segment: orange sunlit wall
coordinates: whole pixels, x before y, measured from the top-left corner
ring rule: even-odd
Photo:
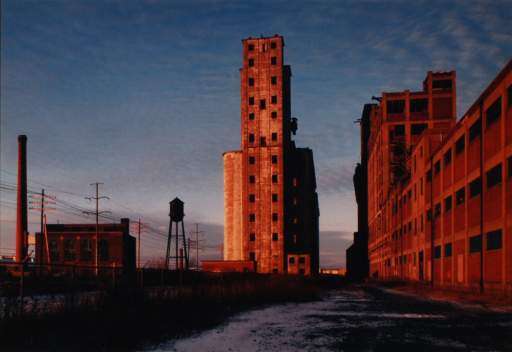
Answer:
[[[428,73],[423,92],[384,93],[380,104],[375,106],[371,119],[371,136],[368,145],[368,191],[370,275],[376,278],[433,281],[434,285],[497,291],[512,291],[512,63],[509,62],[461,119],[455,124],[455,72]],[[427,99],[426,103],[413,103],[412,99]]]

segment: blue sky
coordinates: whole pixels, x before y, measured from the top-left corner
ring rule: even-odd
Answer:
[[[344,264],[344,250],[356,226],[356,212],[352,182],[353,169],[359,156],[359,126],[353,123],[372,96],[391,90],[419,90],[428,70],[457,70],[458,114],[459,118],[510,57],[512,52],[512,2],[432,1],[427,2],[333,1],[44,1],[3,0],[1,40],[1,183],[15,183],[17,134],[28,134],[29,186],[39,190],[43,185],[60,199],[85,207],[92,207],[82,197],[93,192],[90,182],[105,182],[102,191],[112,199],[102,204],[116,216],[141,217],[163,233],[167,229],[168,201],[179,195],[186,203],[187,223],[200,222],[206,231],[207,255],[214,256],[222,238],[223,208],[222,151],[240,148],[239,68],[242,60],[241,39],[250,36],[281,34],[285,37],[285,61],[292,66],[292,115],[299,118],[297,145],[311,147],[314,151],[319,189],[322,264],[331,266]],[[14,192],[2,191],[0,195],[0,253],[13,247]],[[163,238],[155,233],[147,233],[143,252],[148,258],[163,251]],[[49,213],[49,221],[94,221],[66,213],[64,209]],[[31,231],[37,230],[38,213],[30,212]]]

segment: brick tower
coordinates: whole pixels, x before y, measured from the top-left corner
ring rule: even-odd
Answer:
[[[299,158],[304,150],[296,149],[291,137],[296,128],[296,121],[290,117],[290,83],[291,71],[289,66],[283,65],[283,54],[284,42],[283,37],[277,35],[273,37],[243,40],[243,66],[240,70],[241,82],[241,151],[236,151],[224,153],[225,223],[224,260],[252,260],[256,262],[256,271],[267,273],[282,273],[287,271],[288,241],[295,243],[301,238],[300,231],[291,231],[288,224],[298,217],[291,214],[295,211],[287,205],[296,202],[298,196],[292,197],[294,184],[299,194],[296,171],[296,161],[307,159],[313,169],[312,158]],[[312,257],[319,257],[309,253],[304,253],[304,258],[296,258],[304,265],[300,273],[311,273]],[[309,237],[318,238],[318,231],[313,229],[309,231]],[[303,182],[313,188],[316,197],[314,182]],[[308,175],[314,179],[314,171]],[[296,264],[293,257],[292,264]],[[295,212],[299,212],[298,206]]]

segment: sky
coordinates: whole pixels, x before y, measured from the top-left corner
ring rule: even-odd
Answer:
[[[0,153],[0,254],[12,254],[14,247],[16,158],[18,134],[28,135],[28,166],[29,190],[38,191],[43,187],[58,198],[56,209],[48,212],[48,222],[94,222],[81,212],[94,206],[83,197],[93,195],[92,182],[104,182],[99,191],[111,199],[100,202],[101,210],[110,210],[112,219],[121,217],[140,218],[149,226],[143,233],[142,253],[145,260],[163,255],[168,224],[168,202],[178,195],[185,203],[187,232],[197,222],[203,231],[203,257],[214,258],[220,256],[223,226],[223,177],[222,152],[240,148],[240,86],[238,70],[242,63],[242,38],[279,34],[285,37],[285,63],[292,67],[292,115],[300,121],[295,140],[298,146],[312,148],[315,160],[320,208],[321,266],[344,266],[346,249],[357,226],[352,175],[359,156],[359,127],[353,122],[361,116],[363,105],[384,91],[420,90],[427,71],[457,70],[457,114],[459,118],[512,56],[512,1],[184,1],[2,0],[1,30]],[[29,231],[38,231],[39,213],[33,209],[29,213]]]

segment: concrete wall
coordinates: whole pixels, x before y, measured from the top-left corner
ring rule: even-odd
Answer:
[[[223,159],[224,163],[224,248],[223,252],[224,260],[243,260],[244,256],[242,236],[243,236],[242,221],[242,153],[238,151],[224,153]]]

